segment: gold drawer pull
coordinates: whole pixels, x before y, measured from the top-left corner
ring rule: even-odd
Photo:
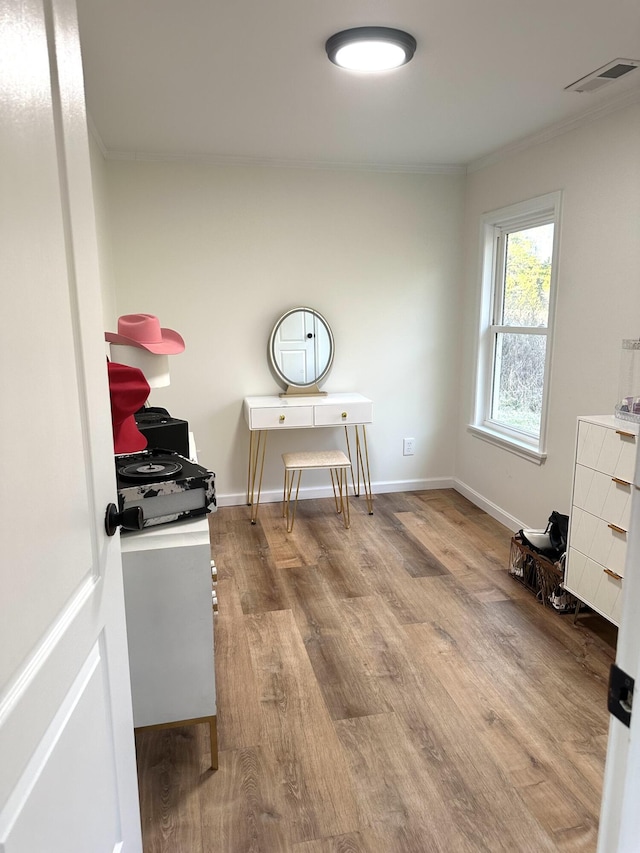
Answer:
[[[612,477],[611,480],[617,484],[628,487],[632,486],[631,485],[631,483],[627,481],[620,479],[621,478]]]
[[[635,435],[636,434],[621,430],[616,430],[616,434],[617,434],[622,437],[626,437],[631,438],[635,440]]]
[[[285,415],[283,414],[282,413],[279,417],[279,422],[282,423],[285,421]]]
[[[346,419],[348,416],[347,412],[342,412],[342,416],[341,414],[342,419]]]
[[[622,580],[623,578],[622,576],[616,573],[609,569],[605,568],[603,571],[610,576],[616,580]]]
[[[616,525],[609,523],[608,526],[612,531],[626,535],[627,531],[620,527]]]

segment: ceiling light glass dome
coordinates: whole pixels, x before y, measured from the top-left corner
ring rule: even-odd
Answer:
[[[381,71],[396,68],[409,62],[413,56],[416,48],[416,40],[409,34],[400,30],[382,27],[361,27],[342,31],[329,38],[326,43],[326,51],[329,58],[333,63],[348,70],[363,71]]]

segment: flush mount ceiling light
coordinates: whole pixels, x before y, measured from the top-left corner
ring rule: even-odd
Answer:
[[[346,69],[358,71],[381,71],[396,68],[409,62],[413,56],[416,48],[416,41],[410,34],[397,29],[382,27],[360,27],[342,31],[330,37],[326,43],[326,51],[331,62]]]

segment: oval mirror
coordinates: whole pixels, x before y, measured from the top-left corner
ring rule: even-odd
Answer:
[[[314,309],[303,307],[288,310],[275,324],[269,342],[269,354],[271,365],[278,378],[286,384],[287,388],[285,394],[318,394],[327,393],[319,391],[319,384],[329,372],[334,356],[334,339],[327,321]]]

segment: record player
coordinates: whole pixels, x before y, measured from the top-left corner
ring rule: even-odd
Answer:
[[[143,527],[147,527],[205,515],[216,505],[215,490],[215,474],[178,453],[162,449],[154,448],[140,452],[115,456],[119,507],[121,511],[133,506],[141,506],[144,514]]]

